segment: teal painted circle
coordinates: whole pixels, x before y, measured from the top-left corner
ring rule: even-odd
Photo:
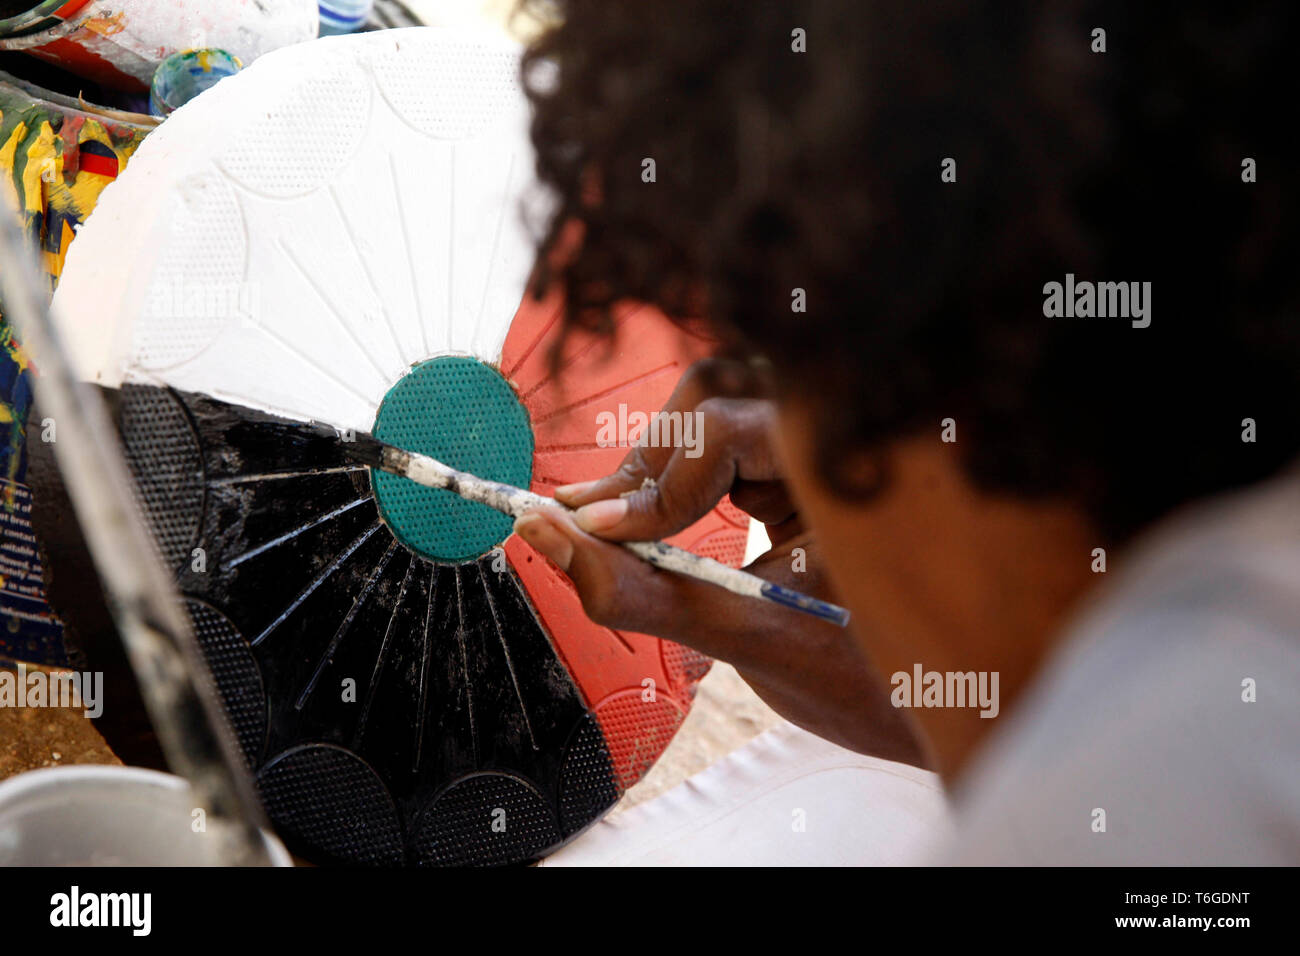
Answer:
[[[527,413],[509,384],[497,370],[471,357],[443,356],[420,363],[390,389],[378,410],[374,431],[376,438],[400,448],[429,455],[455,468],[483,477],[527,488],[531,480],[534,441]],[[415,553],[439,562],[461,562],[477,558],[501,543],[511,533],[513,519],[479,503],[467,501],[447,491],[422,487],[406,478],[370,470],[378,510],[398,540]]]

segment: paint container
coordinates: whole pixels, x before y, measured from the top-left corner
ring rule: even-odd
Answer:
[[[82,765],[30,771],[0,783],[0,866],[221,866],[217,843],[218,822],[199,816],[187,781],[173,775],[137,768],[96,765]],[[265,832],[262,837],[274,866],[289,867],[294,863],[279,839]]]
[[[365,25],[374,7],[374,0],[322,0],[319,5],[320,21],[320,36],[326,36],[343,34],[355,32]]]
[[[182,4],[174,0],[133,0],[129,5],[117,0],[67,0],[62,5],[47,2],[21,14],[0,20],[0,50],[21,51],[52,63],[69,72],[112,89],[147,93],[159,64],[169,56],[192,48],[215,48],[226,50],[246,65],[268,51],[316,37],[319,23],[316,0],[190,0]]]
[[[21,209],[21,223],[51,289],[56,286],[75,234],[94,209],[103,190],[114,181],[144,139],[160,122],[154,117],[100,107],[0,72],[0,191]],[[30,554],[32,492],[27,482],[27,424],[33,401],[31,365],[0,310],[0,554]],[[62,624],[47,605],[41,557],[32,553],[24,569],[9,561],[0,595],[0,658],[68,667]]]
[[[88,5],[92,0],[45,0],[39,3],[33,3],[28,0],[0,0],[0,39],[14,39],[41,34],[61,26]]]
[[[242,67],[240,60],[225,51],[216,49],[201,49],[175,54],[164,60],[155,73],[151,91],[151,110],[155,116],[167,116],[222,80],[237,73]]]

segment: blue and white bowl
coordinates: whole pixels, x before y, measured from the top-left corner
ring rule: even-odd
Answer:
[[[326,36],[352,33],[364,26],[374,6],[374,0],[324,0],[320,4],[320,36]]]

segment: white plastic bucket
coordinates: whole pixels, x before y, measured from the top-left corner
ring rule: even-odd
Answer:
[[[102,765],[81,765],[30,771],[0,782],[0,866],[221,866],[214,826],[197,827],[202,818],[197,812],[188,783],[180,777],[145,769]],[[274,835],[262,833],[273,866],[290,867],[293,859]]]

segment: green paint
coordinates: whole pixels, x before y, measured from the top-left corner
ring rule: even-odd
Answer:
[[[527,413],[512,389],[497,370],[471,357],[443,356],[419,364],[389,390],[377,414],[374,436],[402,449],[427,454],[456,468],[482,477],[527,488],[531,482],[534,441]],[[434,561],[460,562],[478,558],[506,539],[512,530],[512,519],[481,504],[464,500],[448,491],[424,488],[406,479],[372,470],[371,475],[379,511],[397,538],[410,549]]]

